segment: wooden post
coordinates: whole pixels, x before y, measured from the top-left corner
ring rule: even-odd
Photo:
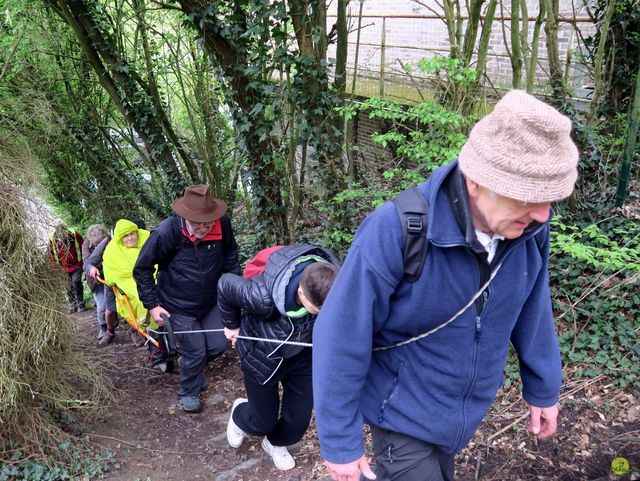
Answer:
[[[358,19],[355,56],[353,70],[353,75],[351,93],[351,100],[355,94],[356,83],[357,73],[359,58],[360,40],[361,36],[362,18],[363,5],[364,1],[360,0]]]
[[[385,59],[386,37],[386,17],[383,17],[382,20],[381,49],[380,64],[380,78],[379,95],[381,98],[384,97],[384,81]]]

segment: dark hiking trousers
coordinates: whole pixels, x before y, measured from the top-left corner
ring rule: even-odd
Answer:
[[[223,327],[217,306],[217,305],[197,315],[187,315],[173,312],[170,318],[174,331],[199,330],[205,330],[220,329],[220,332],[204,333],[176,334],[176,339],[181,351],[180,370],[179,378],[180,386],[178,393],[178,397],[195,397],[200,393],[204,379],[203,370],[207,363],[223,354],[227,347],[228,341],[222,331]]]
[[[67,292],[69,301],[72,306],[77,307],[84,306],[84,297],[82,281],[82,277],[83,271],[81,267],[72,272],[67,274],[69,282]]]
[[[104,284],[105,305],[105,309],[112,312],[116,312],[116,301],[115,294],[112,287]]]
[[[299,441],[303,436],[309,425],[313,404],[312,383],[311,379],[312,363],[311,348],[307,347],[300,353],[290,358],[284,359],[277,371],[265,385],[258,383],[248,372],[243,369],[245,388],[249,402],[238,405],[233,413],[233,419],[237,426],[248,434],[259,436],[266,436],[271,444],[275,446],[289,446]],[[282,384],[283,392],[281,410],[280,407],[279,384]]]
[[[377,476],[377,481],[453,481],[454,475],[454,454],[445,453],[435,445],[401,434],[371,426],[375,459],[374,472]]]

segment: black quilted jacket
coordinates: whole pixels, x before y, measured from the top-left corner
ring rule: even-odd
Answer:
[[[290,277],[298,261],[308,258],[319,258],[338,265],[338,261],[330,251],[308,244],[295,244],[286,246],[270,255],[263,273],[251,279],[245,279],[239,275],[226,274],[221,277],[218,283],[218,303],[223,323],[227,328],[234,329],[240,327],[240,335],[283,341],[289,340],[294,332],[294,325],[285,312],[285,291]],[[281,364],[283,357],[280,353],[282,342],[266,342],[245,340],[239,339],[237,345],[243,368],[251,373],[257,381],[263,384],[267,383]]]

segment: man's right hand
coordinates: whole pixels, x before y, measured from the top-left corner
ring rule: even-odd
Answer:
[[[356,461],[344,464],[333,463],[325,460],[324,464],[329,471],[333,481],[360,481],[360,475],[362,474],[366,479],[375,480],[376,476],[371,469],[366,457],[364,455]]]
[[[170,317],[170,313],[162,307],[161,306],[157,306],[154,308],[149,310],[149,313],[153,318],[158,325],[159,326],[164,326],[165,323],[161,316],[161,314],[163,314],[168,317]]]
[[[100,272],[98,268],[94,266],[91,266],[88,273],[89,277],[93,278],[91,279],[96,279],[100,274]]]

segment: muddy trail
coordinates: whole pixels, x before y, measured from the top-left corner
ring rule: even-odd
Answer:
[[[114,452],[115,462],[102,479],[117,481],[204,480],[219,481],[261,481],[276,480],[299,481],[330,480],[323,466],[313,422],[305,437],[290,450],[296,461],[296,467],[289,471],[278,471],[261,447],[259,438],[248,435],[240,449],[232,449],[226,442],[226,425],[233,400],[245,396],[237,352],[230,350],[206,367],[205,374],[209,387],[201,396],[204,408],[200,414],[184,414],[177,402],[178,374],[172,373],[162,374],[147,367],[146,348],[134,346],[125,330],[119,328],[114,342],[105,348],[96,346],[94,310],[77,315],[79,331],[78,346],[100,365],[114,386],[113,403],[101,414],[86,420],[86,433],[96,447]],[[485,422],[470,444],[456,459],[456,481],[597,480],[621,479],[640,480],[640,402],[632,394],[612,388],[607,379],[601,378],[566,382],[561,400],[561,416],[558,434],[550,441],[538,442],[526,433],[523,407],[517,386],[501,392]],[[618,457],[625,457],[631,468],[624,476],[615,477],[611,471],[611,462]]]

